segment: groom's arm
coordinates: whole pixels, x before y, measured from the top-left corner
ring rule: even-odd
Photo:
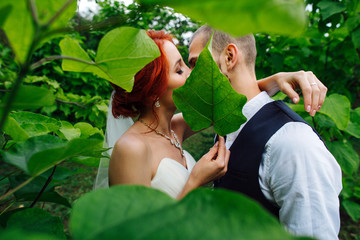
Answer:
[[[316,111],[318,111],[323,104],[326,96],[327,90],[326,86],[310,71],[299,71],[297,72],[280,72],[265,78],[257,81],[258,85],[260,89],[267,92],[271,96],[278,92],[279,90],[286,94],[295,104],[299,102],[299,95],[293,90],[297,89],[301,89],[303,95],[304,103],[304,107],[306,111],[310,113],[311,117],[315,115]]]

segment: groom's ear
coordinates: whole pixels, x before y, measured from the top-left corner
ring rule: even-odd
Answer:
[[[227,45],[227,46],[225,49],[225,63],[228,71],[232,70],[235,66],[237,64],[239,51],[237,46],[236,45],[231,43],[232,44]]]

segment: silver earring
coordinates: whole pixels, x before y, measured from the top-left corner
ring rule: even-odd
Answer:
[[[155,102],[155,107],[159,108],[160,106],[159,98],[157,98]]]

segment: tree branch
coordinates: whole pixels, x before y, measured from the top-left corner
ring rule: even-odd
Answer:
[[[60,99],[56,99],[56,101],[63,103],[70,104],[72,104],[80,107],[84,109],[86,109],[86,107],[85,106],[80,104],[76,102],[65,101]]]
[[[32,177],[28,179],[27,180],[11,190],[4,194],[5,195],[0,196],[0,200],[2,200],[9,196],[15,192],[29,183],[35,178],[33,177]]]
[[[39,199],[45,190],[46,188],[52,180],[54,174],[57,166],[55,165],[52,172],[48,178],[46,182],[41,190],[38,194],[35,199],[30,206],[30,208],[34,207],[35,204]]]
[[[75,61],[85,63],[91,65],[96,65],[94,64],[96,63],[87,61],[73,57],[60,55],[56,55],[54,56],[46,57],[31,65],[30,68],[32,70],[36,69],[37,68],[47,62],[54,60],[62,59],[66,59]]]

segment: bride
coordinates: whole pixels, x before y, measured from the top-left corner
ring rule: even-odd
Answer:
[[[224,138],[220,137],[218,142],[196,163],[191,155],[182,149],[181,145],[185,139],[194,134],[183,119],[181,113],[174,115],[176,109],[172,97],[173,89],[180,87],[184,84],[191,71],[184,62],[172,40],[172,36],[161,31],[147,31],[148,36],[154,40],[161,52],[161,56],[151,62],[136,74],[132,92],[128,93],[120,87],[113,85],[114,89],[112,97],[112,110],[108,114],[106,141],[111,148],[114,144],[108,168],[108,181],[107,177],[107,166],[100,165],[95,188],[120,184],[139,184],[155,188],[165,192],[174,198],[180,199],[192,190],[222,176],[226,173],[230,152],[226,149]],[[290,80],[298,83],[307,79],[294,78]],[[283,92],[290,92],[282,82]],[[288,75],[280,81],[290,81]],[[281,80],[272,77],[271,82],[276,82]],[[138,120],[133,123],[131,117],[138,117]],[[269,77],[266,84],[273,87],[274,83],[269,84]],[[119,132],[115,129],[124,130]]]

